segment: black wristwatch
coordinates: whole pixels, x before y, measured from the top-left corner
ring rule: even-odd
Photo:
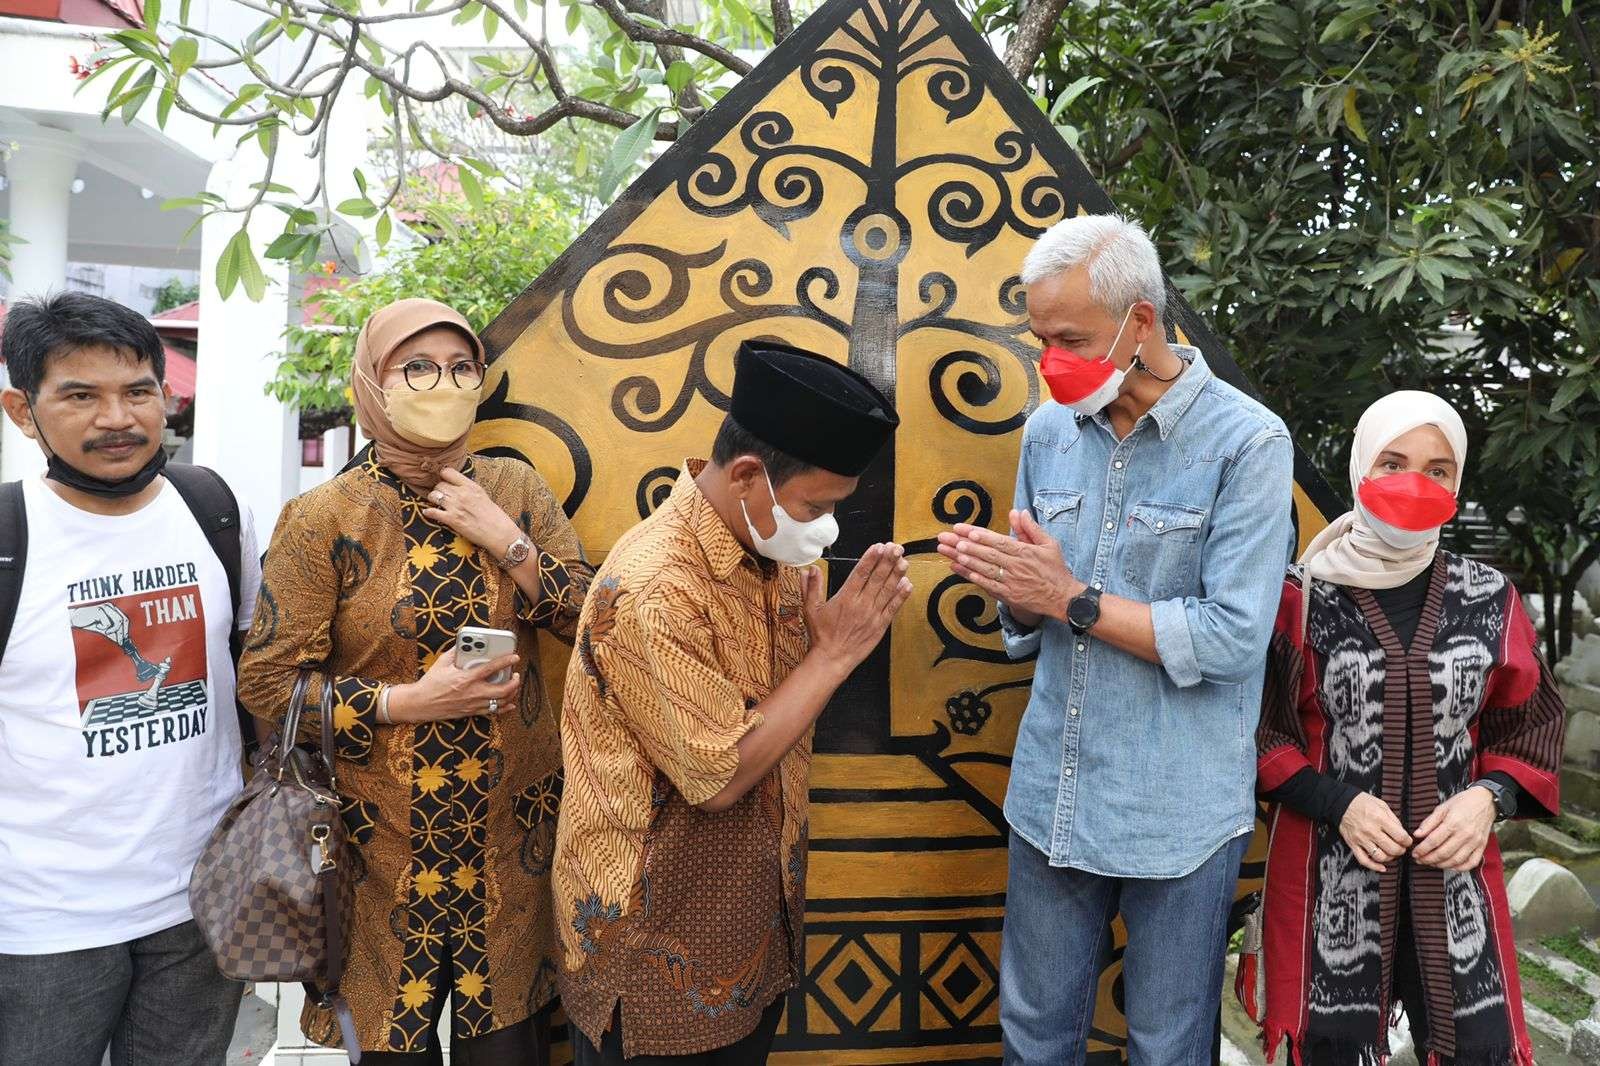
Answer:
[[[1082,593],[1070,600],[1067,609],[1067,621],[1073,632],[1079,635],[1085,634],[1100,620],[1100,610],[1101,590],[1093,587],[1085,587]]]
[[[1503,820],[1513,817],[1516,812],[1516,801],[1501,782],[1486,778],[1474,781],[1470,787],[1475,786],[1484,788],[1492,794],[1496,815],[1496,820]]]

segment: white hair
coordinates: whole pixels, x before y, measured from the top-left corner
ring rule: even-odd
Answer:
[[[1146,231],[1137,223],[1114,214],[1073,216],[1055,224],[1040,237],[1026,256],[1020,277],[1025,286],[1082,266],[1088,269],[1090,298],[1112,316],[1121,316],[1134,304],[1141,301],[1153,304],[1158,320],[1165,320],[1166,286],[1157,253]]]

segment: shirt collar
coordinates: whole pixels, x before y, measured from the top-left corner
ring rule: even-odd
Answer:
[[[709,465],[705,459],[688,458],[665,505],[671,507],[683,516],[703,551],[712,575],[720,581],[726,581],[740,565],[749,558],[749,554],[698,486],[695,478]]]
[[[1184,415],[1213,376],[1200,350],[1190,345],[1172,344],[1171,349],[1189,364],[1179,377],[1146,413],[1155,424],[1160,439],[1165,440]],[[1103,411],[1090,416],[1075,412],[1079,424],[1090,417],[1109,429],[1109,421]]]

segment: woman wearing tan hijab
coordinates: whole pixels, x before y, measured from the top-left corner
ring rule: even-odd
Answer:
[[[553,998],[549,872],[561,778],[557,717],[536,671],[535,632],[542,628],[569,642],[592,574],[563,511],[540,475],[523,461],[467,454],[466,442],[486,373],[481,344],[461,314],[434,301],[411,299],[392,304],[369,318],[357,341],[352,384],[357,418],[374,443],[354,468],[286,505],[265,560],[260,603],[239,670],[239,697],[258,718],[281,719],[300,666],[317,663],[335,679],[339,793],[354,854],[355,907],[346,929],[348,963],[341,983],[365,1063],[438,1063],[435,1029],[449,996],[453,1059],[483,1066],[544,1061],[543,1010]],[[473,670],[455,666],[453,648],[458,629],[467,625],[515,631],[518,652]],[[309,1039],[333,1047],[344,1043],[334,1013],[309,1004],[301,1022]],[[502,684],[491,678],[501,668],[516,671]]]
[[[1466,432],[1456,411],[1431,393],[1398,392],[1379,400],[1361,417],[1352,449],[1349,478],[1356,505],[1318,536],[1286,580],[1272,643],[1258,734],[1258,790],[1274,807],[1264,893],[1262,967],[1254,974],[1242,966],[1239,990],[1252,1014],[1263,1019],[1268,1058],[1287,1040],[1287,1060],[1302,1066],[1350,1066],[1387,1061],[1389,1022],[1403,1004],[1419,1060],[1431,1066],[1532,1066],[1499,851],[1491,828],[1499,818],[1554,816],[1565,711],[1515,587],[1500,571],[1439,548],[1440,527],[1453,516],[1467,456]]]

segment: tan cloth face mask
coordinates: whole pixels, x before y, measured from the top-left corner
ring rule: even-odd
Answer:
[[[432,390],[417,391],[404,384],[385,389],[381,388],[365,374],[357,372],[363,383],[383,397],[385,412],[396,434],[419,447],[442,448],[454,443],[467,433],[474,421],[478,404],[482,394],[482,387],[469,390],[456,387],[443,378]]]

